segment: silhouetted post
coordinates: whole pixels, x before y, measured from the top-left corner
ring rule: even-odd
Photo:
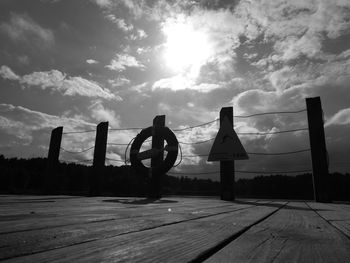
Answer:
[[[55,186],[57,168],[59,161],[59,156],[60,152],[63,129],[62,125],[52,130],[51,134],[50,143],[47,162],[46,175],[44,180],[45,188],[45,192],[49,193],[53,191],[53,187]]]
[[[235,172],[234,161],[220,161],[220,172],[221,196],[221,200],[224,200],[231,201],[235,200]],[[223,107],[220,112],[220,128],[223,124],[225,116],[226,117],[227,117],[231,124],[233,129],[233,107]]]
[[[105,165],[106,149],[107,144],[108,126],[108,122],[101,122],[101,123],[97,125],[94,153],[93,164],[93,172],[90,176],[90,195],[99,195],[100,193],[100,185],[101,177],[103,173],[103,169]]]
[[[307,112],[309,131],[309,135],[311,150],[312,159],[313,175],[314,196],[315,202],[327,202],[331,201],[329,193],[329,177],[327,155],[323,118],[323,114],[320,97],[316,97],[312,98],[306,98]]]
[[[156,199],[161,198],[161,188],[162,174],[156,173],[152,171],[152,167],[158,166],[162,164],[164,157],[164,151],[161,151],[160,153],[155,156],[152,156],[151,161],[150,178],[149,193],[148,197],[153,199],[155,198]],[[164,147],[164,139],[160,132],[160,128],[166,127],[165,126],[165,115],[157,115],[153,120],[153,124],[152,145],[152,149],[158,149],[162,150]]]

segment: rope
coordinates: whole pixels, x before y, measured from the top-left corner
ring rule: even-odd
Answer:
[[[136,135],[135,137],[131,139],[126,148],[125,151],[124,155],[125,165],[127,165],[127,151],[130,146],[132,143],[136,138]]]
[[[85,133],[94,132],[97,130],[87,130],[83,131],[76,131],[64,132],[61,134],[72,134]]]
[[[286,171],[247,171],[237,170],[234,172],[243,173],[249,173],[266,174],[275,174],[292,173],[297,173],[312,172],[312,170],[310,169],[306,170],[302,170]]]
[[[182,154],[182,149],[180,144],[178,144],[180,152],[180,161],[172,167],[176,167],[180,165],[182,161],[183,157],[182,159],[183,155]]]
[[[247,118],[255,116],[267,115],[274,114],[287,114],[298,113],[306,111],[306,109],[301,109],[303,110],[291,111],[281,111],[271,112],[259,113],[248,115],[241,115],[233,116],[236,118]]]
[[[256,155],[283,155],[292,154],[304,152],[310,151],[310,149],[305,149],[301,150],[287,152],[271,153],[261,153],[251,152],[247,152],[247,154]]]
[[[86,149],[84,149],[80,151],[73,151],[67,150],[62,147],[61,148],[62,150],[68,153],[73,154],[77,154],[85,152],[90,150],[96,147],[94,146],[91,147]]]
[[[189,145],[198,144],[205,143],[211,141],[215,139],[215,138],[216,137],[212,138],[206,140],[194,142],[186,142],[178,141],[180,145],[181,144]]]
[[[287,152],[269,153],[247,152],[247,154],[256,155],[283,155],[299,153],[304,152],[310,151],[310,149],[302,149],[304,150],[300,150]],[[206,157],[210,155],[208,154],[199,154],[197,155],[184,155],[182,156],[183,158]]]
[[[259,174],[278,174],[295,173],[312,172],[312,170],[304,170],[286,171],[248,171],[240,170],[236,170],[234,171],[240,173]],[[168,174],[172,174],[177,175],[175,174],[182,175],[195,175],[212,174],[216,174],[221,172],[218,169],[217,171],[203,172],[187,172],[189,173],[181,172],[168,172]]]
[[[299,128],[301,129],[286,130],[282,131],[270,132],[260,132],[256,133],[246,132],[236,133],[239,135],[262,135],[275,134],[286,133],[300,131],[308,130],[308,128]]]
[[[204,126],[218,121],[219,119],[219,118],[205,123],[193,126],[191,126],[184,128],[177,129],[173,129],[174,132],[176,132],[192,129],[198,127]]]
[[[105,159],[111,161],[121,162],[125,163],[126,162],[120,159],[115,159],[106,157]]]
[[[129,144],[127,143],[107,143],[107,145],[121,146],[125,146]]]
[[[141,130],[144,128],[136,127],[132,127],[130,128],[110,128],[107,130],[112,131],[118,131],[133,130]]]

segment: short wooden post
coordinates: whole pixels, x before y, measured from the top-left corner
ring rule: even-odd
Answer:
[[[56,179],[57,165],[58,167],[61,144],[63,129],[62,125],[52,130],[51,135],[47,161],[46,175],[44,179],[44,182],[45,192],[50,193],[54,190]]]
[[[90,176],[90,195],[99,195],[100,193],[100,186],[101,176],[103,172],[103,169],[105,165],[106,149],[107,145],[108,127],[109,122],[102,122],[97,125],[94,153],[93,164],[93,172]]]
[[[221,196],[221,200],[224,200],[231,201],[235,200],[235,170],[234,161],[220,161],[220,174]],[[223,107],[220,112],[220,128],[222,125],[225,117],[227,117],[231,124],[233,129],[233,107]]]
[[[311,151],[312,158],[313,178],[314,194],[314,198],[316,202],[327,202],[331,201],[329,190],[329,176],[326,145],[325,140],[325,136],[323,118],[323,114],[320,97],[315,97],[313,98],[306,98],[307,114],[308,119],[309,135]]]
[[[162,176],[164,175],[152,171],[152,167],[154,167],[160,165],[163,161],[164,157],[164,153],[162,150],[159,155],[151,157],[150,182],[149,189],[149,193],[148,197],[153,199],[157,199],[161,198]],[[157,115],[153,120],[153,124],[152,145],[152,149],[160,149],[160,150],[164,148],[164,139],[161,135],[160,130],[160,128],[165,127],[165,115]]]

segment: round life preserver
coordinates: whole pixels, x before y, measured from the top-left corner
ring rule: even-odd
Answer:
[[[178,142],[176,137],[174,133],[167,127],[155,127],[151,126],[142,130],[136,137],[131,146],[130,153],[130,161],[133,168],[137,171],[143,174],[149,174],[152,170],[152,173],[156,173],[163,174],[169,171],[173,166],[177,158],[178,152]],[[166,158],[158,165],[154,167],[147,167],[143,164],[141,159],[137,156],[140,154],[140,149],[142,145],[147,139],[155,134],[165,140],[167,143],[166,147],[159,151],[164,151],[164,150],[168,152]]]

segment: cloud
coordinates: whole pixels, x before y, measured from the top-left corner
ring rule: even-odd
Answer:
[[[106,18],[117,25],[122,31],[127,32],[132,31],[134,27],[132,24],[127,24],[124,19],[120,18],[118,18],[114,15],[112,14],[110,14],[106,16]]]
[[[173,91],[184,90],[193,90],[204,93],[207,93],[219,88],[222,88],[222,85],[215,83],[203,83],[197,84],[189,79],[180,75],[178,75],[173,77],[161,79],[157,81],[153,84],[152,89],[153,91],[157,89],[169,89]]]
[[[30,44],[34,42],[41,47],[48,47],[53,45],[55,40],[53,32],[49,29],[42,27],[26,14],[21,14],[11,13],[9,22],[5,22],[0,25],[0,30],[8,36],[12,41],[17,42],[24,42]]]
[[[60,126],[64,126],[64,129],[70,131],[77,130],[81,130],[92,129],[90,128],[96,125],[79,119],[76,119],[51,115],[41,112],[32,110],[19,106],[15,106],[11,104],[0,104],[0,130],[23,141],[23,143],[28,144],[32,142],[33,138],[33,133],[37,131],[45,132],[46,136],[44,137],[47,138],[49,133],[51,129]]]
[[[57,70],[53,70],[41,72],[33,72],[33,73],[21,76],[17,76],[11,69],[6,66],[1,66],[1,76],[6,79],[15,80],[22,84],[25,89],[28,86],[39,87],[43,89],[51,89],[57,91],[66,96],[73,96],[78,95],[88,97],[98,98],[102,98],[110,100],[122,100],[120,97],[114,94],[109,90],[101,87],[97,83],[83,78],[78,76],[73,77],[69,77],[61,72]]]
[[[14,80],[18,80],[21,78],[18,75],[13,72],[10,68],[5,65],[2,65],[0,69],[0,76],[5,79]]]
[[[88,59],[87,58],[86,63],[91,64],[98,64],[99,62],[93,59]]]
[[[350,6],[350,1],[325,1],[321,0],[315,1],[288,1],[280,0],[268,2],[269,1],[240,1],[240,2],[235,10],[235,14],[240,17],[245,26],[248,30],[246,36],[250,39],[254,39],[264,34],[265,41],[275,41],[274,49],[279,60],[284,61],[293,60],[303,55],[311,58],[319,56],[323,52],[322,48],[322,43],[325,38],[334,39],[349,32],[350,24],[350,13],[346,11]]]
[[[115,58],[111,60],[110,64],[105,67],[109,68],[111,70],[120,71],[118,72],[123,71],[128,67],[132,67],[136,68],[143,69],[146,67],[134,57],[128,54],[123,53],[125,54],[123,54],[117,54]]]
[[[325,126],[338,125],[345,125],[350,124],[350,108],[346,108],[339,111],[326,121],[326,122]]]
[[[113,2],[112,0],[92,0],[92,2],[93,2],[102,8],[108,8],[112,6]]]
[[[108,82],[110,84],[114,87],[118,87],[128,85],[131,81],[128,79],[124,77],[123,77],[120,76],[115,79],[109,79]]]
[[[102,105],[101,101],[97,101],[89,107],[89,108],[91,112],[91,117],[96,120],[99,121],[108,121],[110,125],[114,128],[116,128],[120,127],[120,116],[117,116],[114,111],[107,109]]]

